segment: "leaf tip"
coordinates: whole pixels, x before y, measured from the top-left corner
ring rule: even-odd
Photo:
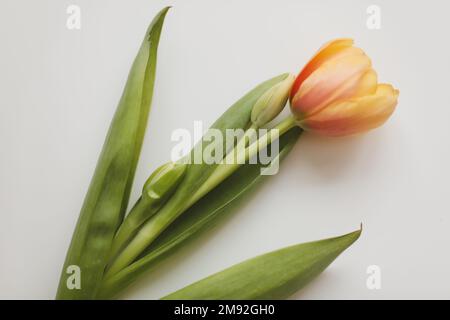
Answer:
[[[355,231],[350,233],[352,239],[351,244],[358,240],[359,239],[361,235],[363,230],[363,226],[362,221],[359,226],[359,229]]]

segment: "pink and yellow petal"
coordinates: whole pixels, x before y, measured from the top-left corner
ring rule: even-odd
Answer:
[[[334,57],[322,64],[320,68],[314,71],[303,83],[291,101],[291,106],[294,113],[298,113],[301,117],[306,117],[319,111],[326,106],[332,103],[346,99],[351,98],[356,92],[360,92],[367,87],[368,82],[371,82],[367,92],[374,91],[374,76],[363,78],[371,70],[371,62],[361,49],[352,47],[343,50]],[[360,83],[361,79],[365,79],[363,83]]]
[[[353,45],[353,40],[344,38],[334,40],[327,43],[319,49],[317,53],[313,56],[299,74],[294,83],[291,90],[291,100],[295,94],[300,87],[303,81],[312,73],[323,63],[332,56],[340,52],[340,51]]]
[[[319,112],[304,120],[299,122],[299,125],[305,129],[311,131],[324,135],[331,136],[341,136],[354,134],[364,132],[380,126],[388,119],[395,109],[397,104],[398,90],[387,84],[379,84],[375,94],[349,100],[331,105]]]

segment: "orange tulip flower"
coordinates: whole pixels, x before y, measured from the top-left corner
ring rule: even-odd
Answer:
[[[325,44],[303,69],[297,77],[292,87],[290,97],[291,110],[299,126],[306,130],[329,136],[342,136],[364,132],[382,125],[388,119],[395,109],[399,92],[388,84],[378,84],[377,75],[372,67],[370,58],[359,48],[354,47],[352,39],[338,39]]]

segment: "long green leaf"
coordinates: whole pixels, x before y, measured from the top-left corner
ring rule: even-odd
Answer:
[[[163,298],[167,300],[189,300],[193,299],[210,300],[241,299],[245,300],[262,299],[282,299],[287,298],[307,284],[324,270],[334,261],[336,257],[340,254],[360,237],[361,229],[343,236],[319,241],[296,245],[268,253],[240,263],[179,290]]]
[[[152,97],[155,77],[158,44],[165,16],[169,8],[164,8],[154,19],[149,27],[129,74],[127,83],[111,124],[78,220],[66,258],[60,279],[57,295],[57,299],[90,299],[94,298],[100,286],[114,234],[123,218],[128,202],[135,171],[142,144]],[[81,275],[80,283],[81,287],[68,285],[72,278]],[[79,270],[80,274],[70,274],[73,266]]]
[[[190,201],[193,194],[193,190],[199,189],[219,164],[212,163],[203,159],[203,151],[207,146],[213,150],[217,148],[223,148],[225,155],[226,144],[222,143],[221,139],[213,139],[212,143],[208,137],[208,131],[187,156],[192,158],[187,168],[183,180],[179,185],[175,193],[152,218],[146,221],[139,230],[136,235],[110,263],[105,277],[109,278],[131,264],[169,225],[189,208],[191,204]],[[275,85],[286,79],[289,74],[283,74],[266,81],[262,83],[249,92],[234,104],[211,126],[210,130],[219,131],[222,137],[226,137],[226,130],[246,129],[250,124],[251,112],[256,101],[266,92]]]
[[[256,186],[258,182],[263,180],[268,177],[260,174],[261,165],[253,164],[245,164],[237,171],[188,210],[181,216],[167,229],[156,240],[146,251],[141,258],[120,272],[109,279],[105,279],[99,295],[100,298],[110,298],[116,296],[132,283],[144,273],[150,270],[166,257],[174,253],[189,240],[193,239],[197,235],[207,230],[217,223],[222,217],[235,211],[236,205],[243,197],[242,196],[247,193]],[[299,137],[302,131],[298,128],[293,128],[281,137],[279,143],[280,152],[279,155],[281,161],[288,154]]]

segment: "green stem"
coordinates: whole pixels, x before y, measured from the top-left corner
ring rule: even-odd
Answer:
[[[277,138],[296,125],[294,118],[289,116],[268,132],[250,145],[242,152],[237,154],[237,159],[234,159],[234,152],[230,152],[218,166],[205,183],[197,190],[188,203],[188,207],[189,207],[196,202],[234,172],[249,159],[256,155],[259,150],[265,148],[272,140],[274,130],[278,130]],[[239,145],[235,148],[239,151]],[[244,140],[243,138],[240,142]]]
[[[140,226],[146,221],[141,218],[145,213],[147,217],[152,214],[148,214],[150,210],[156,212],[158,207],[153,206],[140,198],[122,223],[115,236],[111,250],[110,256],[110,260],[115,258],[121,250],[137,231]]]
[[[136,257],[157,238],[162,231],[180,214],[186,210],[206,194],[214,188],[234,172],[249,159],[254,156],[262,149],[269,145],[272,139],[280,136],[296,125],[295,120],[292,116],[289,116],[271,130],[254,142],[249,145],[243,152],[237,154],[237,159],[234,159],[234,152],[229,152],[208,179],[195,193],[183,207],[177,208],[177,210],[163,210],[148,220],[147,222],[119,255],[106,273],[105,278],[112,276],[133,262]],[[242,143],[246,144],[245,135],[238,143],[236,150]],[[273,130],[278,130],[276,136]]]

